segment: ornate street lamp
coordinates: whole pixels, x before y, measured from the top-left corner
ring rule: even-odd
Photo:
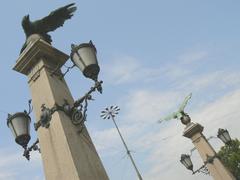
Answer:
[[[187,169],[192,171],[192,174],[201,173],[208,175],[209,173],[209,172],[206,166],[209,162],[210,163],[212,164],[215,157],[216,159],[216,156],[207,156],[207,159],[201,167],[194,171],[193,168],[193,164],[191,160],[190,155],[184,154],[182,154],[181,157],[180,161]]]
[[[72,44],[71,58],[72,62],[81,70],[84,76],[93,80],[96,81],[98,80],[98,76],[100,69],[98,65],[96,53],[97,53],[97,50],[91,40],[89,43],[85,43],[78,45],[76,45]]]
[[[31,117],[29,116],[33,109],[32,109],[31,105],[31,101],[30,99],[28,103],[29,107],[29,109],[28,113],[25,109],[23,112],[18,112],[12,115],[10,114],[8,114],[7,121],[7,125],[10,129],[15,139],[15,142],[20,145],[24,148],[24,151],[23,156],[24,156],[28,159],[26,160],[30,160],[30,151],[34,150],[35,151],[39,151],[40,153],[40,149],[37,144],[39,143],[38,139],[29,147],[28,148],[28,144],[31,138],[30,133],[30,129]]]
[[[12,115],[8,114],[7,123],[8,126],[12,132],[15,138],[16,143],[20,145],[25,149],[27,148],[28,143],[30,140],[31,139],[30,134],[30,125],[31,119],[29,115],[24,111],[25,112],[19,112]]]
[[[219,128],[217,137],[223,141],[223,143],[227,144],[228,146],[231,142],[231,138],[227,129],[223,129]]]
[[[61,79],[68,73],[70,69],[76,66],[81,70],[84,76],[91,79],[95,81],[95,83],[85,95],[80,98],[70,105],[67,101],[60,105],[56,103],[53,107],[50,108],[45,106],[45,104],[42,104],[41,109],[41,113],[38,121],[34,125],[34,129],[37,131],[39,127],[49,128],[51,119],[53,114],[57,111],[63,111],[71,120],[74,125],[79,126],[83,129],[84,127],[84,123],[86,120],[87,114],[88,101],[93,100],[91,94],[96,91],[102,93],[102,85],[103,81],[98,81],[98,75],[100,71],[100,67],[99,67],[96,54],[97,51],[91,40],[89,43],[83,43],[79,45],[72,45],[71,59],[74,64],[73,66],[68,68],[66,72],[60,75],[59,74],[59,67],[51,73],[53,75],[60,76]],[[28,144],[31,138],[30,135],[30,125],[31,119],[29,115],[32,111],[31,104],[30,106],[31,101],[29,101],[29,110],[28,114],[27,111],[16,113],[13,115],[9,115],[7,119],[7,125],[11,130],[15,138],[15,141],[25,149],[23,154],[29,161],[30,157],[30,151],[34,150],[34,151],[38,150],[40,153],[40,150],[37,145],[39,142],[38,138],[32,145],[28,147]]]
[[[219,158],[217,154],[216,153],[212,156],[206,155],[207,157],[202,166],[196,170],[193,170],[193,165],[191,161],[190,156],[191,156],[193,151],[196,150],[196,146],[195,148],[191,149],[191,153],[190,155],[182,154],[180,162],[188,169],[192,171],[193,174],[200,173],[202,173],[208,175],[210,174],[209,170],[207,168],[207,164],[213,164],[215,158]],[[213,138],[218,138],[222,140],[225,144],[230,145],[232,140],[227,130],[219,128],[217,137],[213,136],[210,136],[210,137],[206,139],[208,141]]]
[[[193,166],[190,156],[186,154],[182,154],[181,157],[180,162],[189,170],[193,171]]]

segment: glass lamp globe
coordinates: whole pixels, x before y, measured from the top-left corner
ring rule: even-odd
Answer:
[[[217,137],[222,140],[225,144],[229,144],[231,142],[231,138],[227,129],[223,129],[219,128]]]
[[[12,115],[9,114],[7,120],[7,124],[11,131],[15,139],[16,143],[20,145],[24,148],[26,148],[28,143],[29,142],[31,137],[30,136],[30,125],[31,119],[29,115],[27,113],[23,112],[19,112]]]
[[[188,169],[192,171],[193,171],[193,166],[190,156],[186,154],[182,154],[181,157],[180,162]]]
[[[91,79],[95,81],[97,81],[100,68],[98,64],[97,57],[96,55],[97,51],[91,40],[89,43],[85,43],[78,45],[76,45],[72,44],[71,58],[72,62],[81,70],[84,76]]]

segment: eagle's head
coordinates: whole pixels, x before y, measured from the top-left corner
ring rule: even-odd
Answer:
[[[30,20],[29,15],[27,15],[23,17],[22,22],[22,26],[24,27],[30,24]]]
[[[29,15],[27,15],[23,17],[22,22],[22,26],[25,32],[28,30],[29,30],[29,29],[31,25],[30,18],[29,20]]]

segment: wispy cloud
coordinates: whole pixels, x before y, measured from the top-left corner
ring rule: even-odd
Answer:
[[[207,59],[208,55],[207,51],[197,51],[193,52],[189,52],[179,55],[176,59],[175,64],[168,64],[168,63],[163,66],[152,67],[150,64],[142,64],[142,61],[131,56],[121,56],[117,58],[113,59],[111,64],[104,65],[103,67],[106,79],[112,83],[120,84],[136,82],[152,82],[158,80],[162,78],[167,78],[170,80],[176,80],[189,75],[194,72],[195,68],[193,66],[195,62],[200,60]]]
[[[152,81],[159,78],[162,72],[160,68],[153,68],[146,66],[142,65],[140,61],[133,57],[129,56],[123,56],[112,60],[112,64],[103,65],[104,76],[107,78],[105,79],[115,84],[120,84],[138,82],[147,82]]]
[[[103,66],[104,72],[107,74],[105,75],[107,79],[108,80],[114,83],[118,84],[131,82],[138,79],[140,74],[139,74],[138,70],[140,69],[140,65],[135,58],[129,56],[125,56],[117,59],[112,60],[112,63]]]
[[[45,178],[41,174],[39,170],[39,169],[41,166],[41,159],[39,154],[33,152],[32,154],[31,152],[31,167],[28,166],[29,164],[26,159],[22,156],[22,154],[15,150],[15,153],[13,149],[1,149],[0,154],[1,159],[0,160],[0,180],[13,180],[20,179],[18,180],[25,179],[29,179],[31,176],[33,180],[35,178],[33,177],[40,179],[39,178],[43,180]],[[37,170],[35,169],[38,169],[39,175],[35,177],[36,176],[32,173],[24,174],[21,173],[30,171],[33,172]]]
[[[179,160],[181,153],[189,153],[193,146],[190,140],[181,136],[183,131],[184,127],[179,121],[174,120],[170,122],[161,124],[157,124],[155,120],[159,115],[159,111],[151,111],[151,116],[149,117],[148,111],[144,107],[138,111],[136,111],[134,106],[126,112],[126,114],[135,112],[136,119],[140,118],[140,119],[145,122],[140,125],[132,117],[125,119],[131,122],[123,123],[120,127],[130,145],[134,149],[139,149],[145,153],[147,156],[143,163],[149,167],[148,171],[144,172],[144,177],[147,179],[154,180],[158,177],[164,179],[171,177],[171,179],[177,179],[179,176],[187,180],[191,180],[192,178],[189,172],[180,164]],[[238,126],[238,119],[240,116],[239,108],[240,104],[239,100],[240,96],[240,91],[236,90],[213,102],[206,105],[200,109],[193,109],[193,113],[190,113],[194,122],[198,122],[205,126],[205,130],[204,132],[207,137],[211,135],[216,135],[218,128],[228,128],[233,137],[239,137],[240,135],[236,127]],[[117,152],[113,154],[109,153],[111,150],[111,146],[121,146],[118,140],[119,138],[113,128],[96,134],[101,134],[102,138],[95,136],[95,141],[107,142],[104,150],[110,156],[115,156]],[[195,168],[201,165],[201,159],[198,155],[194,160]],[[198,175],[193,179],[212,179],[202,175]],[[169,108],[175,106],[174,103],[170,103]],[[129,131],[129,128],[134,128],[134,131]],[[142,105],[140,99],[139,108]],[[136,102],[129,102],[129,104],[136,103]],[[127,114],[124,118],[130,117]],[[146,97],[142,96],[143,100]],[[130,99],[133,101],[137,99]],[[138,100],[141,97],[137,97]]]
[[[218,128],[228,128],[233,137],[240,137],[237,127],[239,123],[237,119],[240,117],[239,109],[240,105],[240,93],[239,86],[240,72],[228,70],[227,69],[214,71],[209,70],[204,72],[196,71],[198,67],[203,67],[198,62],[208,58],[208,53],[204,51],[186,53],[178,57],[177,63],[173,65],[167,64],[162,67],[157,67],[151,68],[143,66],[140,62],[133,58],[129,61],[135,62],[124,70],[125,62],[116,66],[121,67],[119,71],[123,73],[124,78],[118,77],[121,73],[112,72],[115,79],[121,79],[117,83],[125,83],[134,82],[141,79],[143,83],[148,82],[149,79],[159,80],[159,74],[163,75],[166,79],[164,83],[169,86],[165,91],[161,86],[151,87],[140,87],[131,89],[125,94],[119,98],[118,103],[122,107],[121,114],[116,120],[120,119],[119,126],[130,145],[133,149],[141,150],[144,154],[144,156],[139,155],[146,167],[143,173],[145,179],[153,180],[160,179],[177,179],[179,178],[189,180],[193,179],[190,173],[180,164],[179,160],[181,153],[188,153],[193,146],[190,140],[181,136],[183,131],[184,127],[179,121],[174,120],[167,123],[157,124],[157,120],[174,111],[188,93],[193,91],[193,98],[189,112],[193,120],[200,123],[205,126],[205,135],[208,136],[216,135]],[[112,147],[116,146],[121,146],[117,138],[119,138],[113,128],[102,131],[95,132],[94,140],[96,143],[106,141],[100,148],[105,150],[102,153],[111,151]],[[195,152],[193,159],[196,163],[195,169],[202,164],[201,158]],[[212,178],[200,174],[193,177],[194,179],[201,180],[207,180]],[[218,149],[222,142],[212,142]],[[107,156],[117,156],[117,152],[105,154]],[[141,72],[149,72],[153,73],[145,73],[143,77]],[[124,77],[124,73],[129,74]],[[220,92],[220,97],[216,95]]]
[[[197,61],[201,61],[208,57],[208,52],[206,51],[190,51],[192,52],[187,52],[179,56],[179,60],[184,64],[191,64]]]
[[[192,146],[191,141],[180,136],[180,132],[177,136],[167,139],[167,143],[161,142],[157,143],[158,139],[162,136],[162,132],[158,132],[152,136],[151,134],[151,138],[156,138],[155,142],[151,144],[155,146],[153,148],[153,152],[149,157],[154,167],[151,171],[146,174],[149,179],[155,179],[160,173],[162,177],[170,177],[171,173],[171,180],[180,176],[185,179],[192,179],[184,168],[185,167],[181,168],[179,161],[180,155],[182,153],[188,153]],[[240,103],[238,100],[240,97],[240,91],[237,90],[209,104],[205,108],[196,110],[192,115],[193,121],[198,122],[204,125],[205,129],[204,133],[207,137],[211,135],[216,135],[218,128],[228,128],[233,138],[234,137],[239,137],[240,133],[236,127],[237,127],[239,123],[236,119],[240,117],[239,109]],[[177,124],[167,129],[168,134],[173,134],[181,129]],[[200,175],[197,179],[203,178]],[[170,163],[171,168],[167,168]],[[199,161],[200,157],[195,159]],[[212,143],[215,145],[217,143]],[[219,148],[220,143],[217,149]],[[207,179],[206,177],[203,179]],[[194,167],[197,168],[197,166]]]

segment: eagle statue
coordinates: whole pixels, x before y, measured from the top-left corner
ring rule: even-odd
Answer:
[[[23,46],[20,52],[21,54],[26,47],[27,47],[28,43],[28,38],[32,35],[36,34],[37,35],[44,40],[50,44],[51,44],[52,40],[50,34],[49,36],[48,32],[56,30],[58,27],[63,26],[64,22],[72,17],[77,8],[75,5],[75,3],[72,3],[57,9],[54,11],[53,11],[47,16],[39,20],[34,21],[30,21],[29,15],[24,16],[22,20],[22,26],[26,36],[26,41]]]

